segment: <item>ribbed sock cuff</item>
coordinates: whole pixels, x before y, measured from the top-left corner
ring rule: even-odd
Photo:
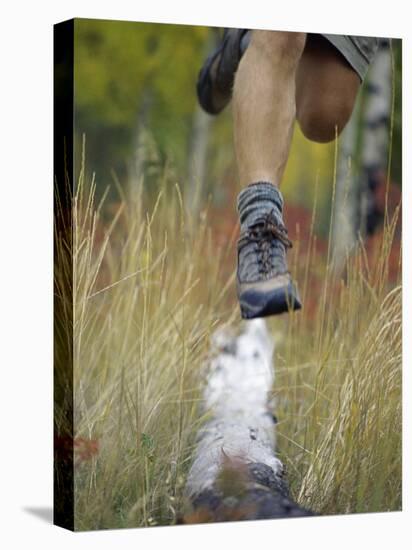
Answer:
[[[278,188],[269,182],[257,182],[249,185],[238,195],[237,206],[242,230],[254,224],[256,220],[274,210],[281,219],[283,208],[283,198],[281,193]]]

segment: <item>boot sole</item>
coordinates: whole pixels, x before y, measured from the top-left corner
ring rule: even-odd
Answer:
[[[240,303],[241,315],[243,319],[251,319],[276,315],[291,311],[299,310],[303,307],[294,284],[290,282],[284,287],[280,287],[269,292],[261,293],[255,290],[248,290],[242,293],[239,298]]]
[[[197,94],[199,102],[204,111],[211,115],[216,115],[223,111],[231,99],[234,80],[235,75],[242,56],[248,46],[250,39],[250,34],[247,29],[238,30],[233,34],[234,29],[229,29],[232,35],[228,34],[206,60],[198,75],[197,90]],[[211,76],[211,68],[214,62],[220,56],[220,64],[224,60],[225,72],[224,83],[220,82],[219,88],[219,92],[215,91]],[[230,49],[229,40],[231,45],[240,50],[238,55],[227,53],[226,49]]]

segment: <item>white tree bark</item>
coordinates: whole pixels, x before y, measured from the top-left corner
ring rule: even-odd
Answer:
[[[272,364],[274,344],[262,319],[246,322],[245,330],[239,335],[221,329],[213,336],[212,347],[214,354],[211,364],[205,392],[205,407],[212,415],[200,431],[194,460],[187,479],[186,493],[196,509],[208,510],[212,521],[232,519],[252,519],[307,515],[311,514],[289,500],[283,465],[275,455],[275,420],[267,404],[274,380]]]
[[[188,184],[186,198],[187,208],[192,212],[198,213],[201,195],[201,192],[204,188],[206,173],[206,163],[210,129],[212,117],[201,110],[198,105],[193,116],[193,123],[190,144],[190,150],[188,156],[188,175],[187,180]]]
[[[334,265],[337,272],[341,271],[347,257],[352,251],[357,241],[357,223],[358,199],[356,186],[355,157],[355,150],[359,128],[359,100],[358,98],[350,120],[339,138],[339,150],[336,181],[332,240]]]
[[[382,175],[387,173],[389,142],[389,130],[391,113],[392,91],[392,64],[390,43],[388,39],[382,40],[375,59],[370,68],[367,85],[367,103],[362,123],[363,123],[362,131],[361,170],[360,232],[363,237],[373,233],[379,220],[379,213],[376,208],[375,199],[375,194],[379,179]]]
[[[362,159],[362,167],[367,170],[376,168],[386,170],[388,158],[388,150],[389,134],[388,129],[391,112],[392,88],[392,67],[391,54],[389,40],[382,41],[379,49],[369,71],[367,86],[368,99],[363,120]]]
[[[362,113],[358,100],[351,118],[340,138],[336,185],[333,236],[334,262],[337,272],[341,271],[347,257],[353,250],[360,234],[365,237],[369,217],[373,212],[373,185],[377,174],[387,170],[390,113],[392,92],[391,71],[391,55],[389,41],[381,39],[379,48],[369,70],[364,92],[364,109]],[[361,141],[361,149],[357,159],[356,144]]]

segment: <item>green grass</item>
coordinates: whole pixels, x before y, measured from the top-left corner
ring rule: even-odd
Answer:
[[[74,386],[75,528],[79,530],[175,524],[185,505],[182,493],[194,446],[194,438],[203,420],[199,412],[210,336],[219,323],[240,323],[235,295],[233,254],[237,230],[218,247],[215,228],[209,225],[207,207],[194,217],[186,211],[179,187],[168,184],[166,177],[155,201],[137,187],[132,196],[123,196],[108,216],[105,201],[96,205],[94,183],[87,185],[81,173],[73,203]],[[370,265],[362,248],[348,261],[346,283],[334,276],[330,261],[324,266],[315,265],[311,249],[299,253],[305,260],[307,279],[300,281],[306,295],[311,292],[312,273],[320,274],[323,282],[317,310],[269,320],[276,343],[275,411],[278,418],[278,451],[287,469],[293,495],[301,503],[323,514],[394,510],[401,507],[401,292],[398,284],[388,283],[388,263],[396,220],[387,221],[377,261]],[[67,264],[56,272],[57,280],[69,277]],[[56,244],[63,258],[67,244],[60,238]]]

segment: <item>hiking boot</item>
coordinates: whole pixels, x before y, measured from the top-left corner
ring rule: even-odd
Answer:
[[[250,37],[250,32],[246,29],[224,29],[223,39],[215,51],[208,57],[199,73],[197,85],[197,93],[200,105],[207,113],[215,115],[221,112],[230,101],[233,87],[235,74],[241,58],[249,43]]]
[[[241,232],[238,245],[237,289],[242,318],[249,319],[273,315],[301,308],[301,303],[297,291],[289,273],[286,260],[286,250],[292,247],[282,217],[283,200],[279,191],[269,183],[258,183],[248,187],[239,196],[239,210],[241,221]]]

